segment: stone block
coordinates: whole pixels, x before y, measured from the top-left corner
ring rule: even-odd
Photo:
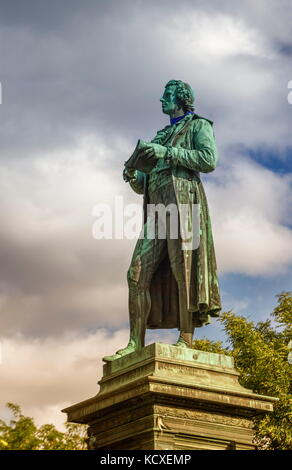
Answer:
[[[154,343],[103,366],[103,378],[99,381],[100,391],[93,397],[61,411],[67,413],[69,422],[85,423],[89,425],[89,448],[109,450],[166,450],[201,450],[254,449],[253,438],[252,419],[254,415],[272,412],[275,398],[259,395],[239,385],[239,373],[235,370],[232,357],[221,354],[211,353],[159,343]]]

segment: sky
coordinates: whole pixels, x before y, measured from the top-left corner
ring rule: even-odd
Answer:
[[[256,322],[265,320],[276,306],[276,294],[292,289],[292,222],[291,218],[292,144],[291,124],[292,120],[292,47],[291,2],[287,0],[203,1],[141,0],[50,0],[0,0],[0,79],[2,91],[0,138],[0,331],[0,417],[7,419],[6,402],[18,403],[26,414],[34,417],[38,424],[53,423],[61,429],[66,418],[60,409],[96,395],[102,372],[102,358],[128,343],[127,283],[126,275],[136,241],[127,239],[96,240],[92,235],[93,207],[102,203],[114,208],[115,196],[121,196],[126,204],[142,204],[141,196],[134,193],[122,178],[123,165],[132,153],[138,139],[151,140],[157,131],[169,123],[158,102],[167,81],[177,79],[190,83],[196,94],[196,113],[213,120],[220,162],[215,171],[202,177],[211,214],[223,307]],[[219,321],[197,330],[195,337],[226,341]],[[174,342],[178,333],[173,330],[147,332],[147,344],[155,341]]]

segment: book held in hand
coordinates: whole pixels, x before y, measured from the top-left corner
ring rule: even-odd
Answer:
[[[148,174],[155,167],[158,160],[155,156],[144,155],[143,151],[147,148],[149,144],[143,140],[139,139],[137,143],[136,147],[133,153],[129,159],[125,163],[125,168],[139,170],[143,172]]]

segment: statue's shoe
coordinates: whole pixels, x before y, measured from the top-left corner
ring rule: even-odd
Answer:
[[[133,352],[137,350],[137,348],[133,343],[129,343],[127,347],[119,350],[113,355],[109,356],[105,356],[102,360],[105,362],[110,362],[122,357]]]
[[[101,359],[105,362],[110,362],[115,360],[123,356],[120,356],[122,355],[116,353],[116,354],[110,356],[106,356]]]
[[[175,343],[171,345],[176,346],[182,348],[187,348],[191,347],[182,340],[179,340]]]
[[[128,344],[125,348],[119,349],[121,350],[116,351],[116,354],[121,354],[119,355],[123,356],[127,354],[131,353],[137,350],[138,349],[134,341],[135,340],[130,340]]]
[[[178,339],[176,343],[172,345],[182,348],[191,348],[192,346],[192,334],[188,333],[180,332],[179,338]]]

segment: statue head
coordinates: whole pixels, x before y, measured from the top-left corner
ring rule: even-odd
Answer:
[[[184,114],[188,112],[194,110],[194,105],[195,95],[193,90],[190,85],[186,83],[179,80],[171,80],[166,84],[163,96],[160,100],[162,103],[162,109],[165,114],[174,115]]]

